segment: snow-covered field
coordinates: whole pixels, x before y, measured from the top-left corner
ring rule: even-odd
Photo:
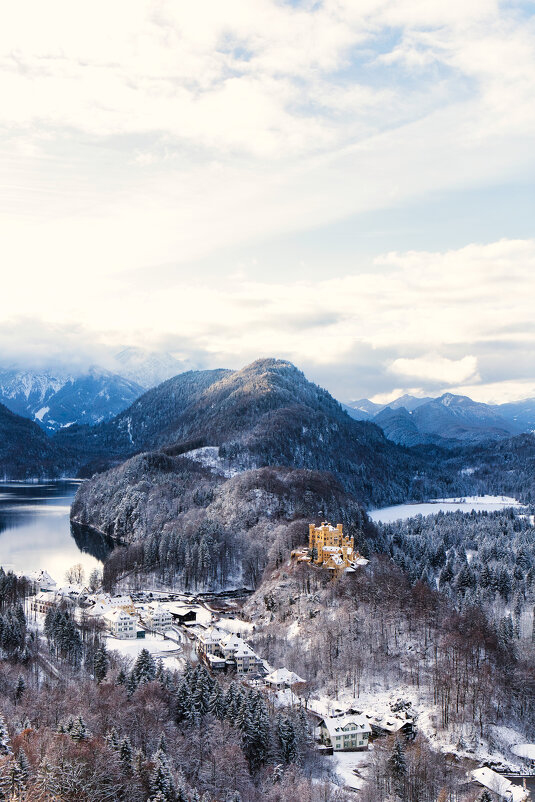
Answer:
[[[365,751],[361,752],[334,752],[332,756],[328,756],[327,759],[332,766],[332,769],[337,775],[345,787],[357,790],[363,787],[366,781],[366,776],[370,761],[371,755],[370,751]]]
[[[389,523],[399,520],[403,520],[420,515],[424,516],[433,515],[439,512],[447,512],[460,511],[469,513],[473,510],[477,512],[502,510],[511,507],[523,507],[516,499],[504,496],[488,496],[478,496],[442,499],[433,499],[427,502],[411,504],[404,504],[373,510],[368,513],[370,518],[376,522]]]
[[[179,670],[184,668],[185,663],[184,659],[180,655],[181,646],[172,640],[165,639],[161,636],[151,634],[147,633],[145,638],[137,639],[118,639],[109,635],[105,637],[107,649],[116,651],[125,656],[130,658],[135,661],[142,649],[146,649],[157,659],[162,658],[165,667],[174,670]]]

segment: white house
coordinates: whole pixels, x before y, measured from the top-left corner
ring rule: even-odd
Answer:
[[[147,609],[143,612],[143,617],[148,626],[156,630],[162,630],[172,625],[173,621],[173,617],[168,609],[167,609],[160,604],[153,602],[148,605]]]
[[[118,638],[124,639],[137,637],[137,619],[133,616],[119,608],[115,608],[104,613],[103,618],[110,633]]]
[[[369,738],[371,734],[371,728],[365,717],[360,715],[347,715],[339,717],[326,717],[322,719],[319,728],[320,739],[326,746],[332,746],[333,751],[349,751],[366,750],[368,747]]]
[[[267,675],[264,679],[266,685],[274,690],[281,690],[291,688],[297,684],[304,683],[305,681],[295,673],[285,668],[281,668],[274,671]]]
[[[41,591],[52,591],[56,588],[57,584],[46,570],[42,569],[42,570],[32,572],[26,575],[26,578],[37,585]]]
[[[248,644],[240,637],[232,633],[228,633],[212,626],[198,634],[198,650],[207,664],[214,668],[221,669],[226,663],[229,667],[235,664],[237,673],[242,674],[251,674],[262,670],[262,662]]]
[[[42,614],[46,614],[50,608],[58,606],[60,600],[55,593],[41,591],[31,598],[30,605],[30,609],[34,612]]]

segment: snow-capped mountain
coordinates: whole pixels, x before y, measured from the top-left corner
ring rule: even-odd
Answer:
[[[178,360],[169,353],[149,351],[141,348],[127,347],[115,355],[116,372],[145,389],[151,388],[191,368],[192,366]]]
[[[535,409],[535,402],[531,401],[508,405],[492,405],[476,402],[466,396],[445,393],[438,398],[419,398],[405,394],[387,405],[381,406],[364,399],[344,407],[350,416],[363,415],[381,427],[388,438],[399,444],[406,445],[433,443],[438,444],[471,443],[482,442],[510,437],[530,429],[528,421],[534,420],[532,413]],[[351,408],[357,404],[357,411]]]
[[[74,381],[71,376],[58,374],[46,371],[41,372],[28,370],[0,369],[0,401],[10,410],[16,414],[29,418],[38,420],[54,395],[63,388],[66,383]]]
[[[74,423],[85,423],[90,425],[109,420],[131,404],[144,391],[141,386],[121,376],[94,367],[82,376],[62,376],[49,372],[40,372],[28,370],[0,370],[0,401],[12,412],[35,421],[44,429],[51,432]]]

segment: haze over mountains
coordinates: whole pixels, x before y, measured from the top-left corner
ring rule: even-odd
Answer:
[[[355,419],[372,421],[382,428],[388,438],[396,443],[409,446],[420,444],[432,444],[453,447],[461,443],[480,443],[506,438],[535,429],[535,399],[499,405],[490,405],[474,401],[465,396],[446,393],[437,398],[419,398],[405,394],[387,405],[380,405],[366,399],[362,399],[343,405],[347,412]]]
[[[0,368],[0,400],[10,411],[34,421],[49,433],[74,424],[94,425],[111,419],[128,406],[146,390],[184,370],[184,365],[169,354],[152,352],[137,348],[129,347],[114,355],[109,361],[113,370],[96,365],[81,373],[67,372],[52,368],[45,370],[20,369],[16,367]]]

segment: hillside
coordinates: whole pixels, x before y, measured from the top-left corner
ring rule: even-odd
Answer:
[[[0,403],[0,475],[10,479],[41,478],[56,476],[70,472],[74,469],[74,464],[68,453],[52,442],[36,423],[13,413]]]
[[[240,371],[206,371],[185,373],[148,392],[111,422],[91,429],[70,428],[58,434],[55,441],[76,452],[81,465],[99,467],[99,460],[117,461],[140,451],[163,450],[170,455],[184,453],[203,446],[217,449],[228,470],[239,471],[273,465],[334,473],[345,489],[365,505],[379,505],[454,491],[450,478],[434,468],[431,479],[427,467],[427,457],[396,446],[373,424],[352,420],[326,391],[311,382],[290,362],[271,360],[258,360]]]
[[[135,568],[141,572],[157,572],[164,581],[190,588],[206,587],[215,588],[223,587],[231,580],[236,584],[257,585],[269,556],[306,542],[309,520],[319,513],[346,524],[353,531],[373,536],[374,528],[355,499],[347,494],[331,474],[285,468],[264,468],[246,471],[229,478],[218,475],[184,456],[173,457],[160,453],[146,453],[132,458],[116,468],[81,485],[72,506],[71,517],[75,522],[92,528],[129,545],[129,549],[118,551],[108,559],[105,570],[107,582]]]

